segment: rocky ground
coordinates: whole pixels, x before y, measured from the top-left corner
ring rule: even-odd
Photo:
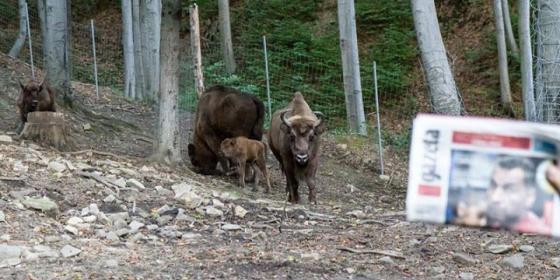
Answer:
[[[60,152],[25,141],[14,141],[11,137],[15,119],[14,110],[9,104],[17,93],[16,80],[26,67],[4,59],[0,65],[0,106],[0,127],[0,279],[505,279],[553,279],[560,275],[560,249],[558,241],[549,238],[505,232],[407,222],[404,215],[406,183],[406,162],[401,154],[387,151],[389,176],[379,177],[376,168],[377,160],[369,150],[350,144],[342,144],[339,136],[327,135],[323,148],[324,156],[318,176],[318,205],[307,205],[307,188],[302,188],[303,205],[285,204],[284,183],[277,164],[269,154],[269,164],[274,190],[269,194],[238,188],[233,177],[201,176],[190,171],[189,165],[170,167],[147,162],[144,158],[149,155],[154,116],[150,109],[110,95],[96,100],[89,85],[73,84],[81,101],[94,111],[129,125],[112,128],[101,120],[64,111],[72,122],[72,134],[77,143],[75,151]],[[183,135],[189,135],[189,114],[183,113]]]

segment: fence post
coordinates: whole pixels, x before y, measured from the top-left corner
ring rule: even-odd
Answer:
[[[194,71],[195,87],[198,98],[202,95],[204,91],[204,87],[202,67],[202,61],[201,50],[200,37],[199,20],[198,11],[198,7],[195,3],[189,7],[190,13],[190,25],[191,45],[191,49],[193,61]]]
[[[94,77],[95,81],[96,93],[97,98],[99,98],[99,94],[98,77],[96,59],[96,52],[95,35],[94,22],[92,18],[91,21],[91,27],[92,47],[93,51],[94,67]]]
[[[33,57],[32,44],[32,40],[30,28],[30,22],[29,17],[28,6],[26,2],[25,4],[26,20],[28,39],[29,49],[30,57],[31,69],[32,75],[32,79],[35,80],[34,64]]]
[[[272,116],[271,103],[270,88],[269,75],[268,60],[267,47],[266,36],[263,36],[263,45],[265,64],[265,71],[266,83],[266,87],[268,103],[269,120],[268,120],[270,123]]]
[[[380,114],[380,110],[378,98],[378,91],[377,74],[376,63],[374,60],[373,65],[373,74],[374,86],[375,100],[376,106],[377,124],[378,140],[378,144],[380,163],[381,171],[381,175],[384,175],[384,169],[383,150],[381,134]]]

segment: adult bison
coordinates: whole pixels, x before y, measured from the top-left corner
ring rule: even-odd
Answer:
[[[325,131],[326,127],[323,121],[323,114],[319,112],[313,112],[300,92],[296,92],[291,102],[286,108],[276,111],[273,115],[268,136],[269,144],[271,150],[280,163],[281,168],[286,178],[287,184],[286,190],[289,194],[288,200],[292,203],[299,203],[299,197],[298,188],[300,183],[305,182],[309,189],[309,193],[308,200],[316,204],[315,185],[315,179],[316,173],[319,163],[320,141],[320,135]]]
[[[220,162],[224,171],[227,170],[227,159],[221,154],[220,145],[224,139],[233,137],[244,136],[250,139],[261,140],[263,135],[264,112],[264,104],[255,96],[241,92],[235,89],[223,86],[213,86],[203,93],[199,100],[195,117],[193,138],[192,143],[188,145],[188,154],[192,164],[195,168],[197,172],[204,174],[216,174],[216,163]]]
[[[21,132],[24,127],[24,125],[27,121],[27,115],[32,112],[37,111],[49,111],[56,112],[55,106],[54,93],[52,89],[45,85],[45,80],[39,84],[32,81],[25,85],[24,85],[18,80],[21,90],[16,102],[16,105],[19,110],[20,118],[21,121],[16,130],[18,134]]]

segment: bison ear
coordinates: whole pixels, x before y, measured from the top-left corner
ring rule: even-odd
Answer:
[[[194,158],[195,150],[195,146],[192,144],[188,144],[188,154],[191,159]]]
[[[286,134],[290,134],[291,132],[291,128],[287,125],[285,123],[281,123],[280,125],[280,129]]]
[[[321,121],[320,124],[319,124],[314,128],[314,132],[316,135],[320,135],[325,132],[327,128],[326,123],[327,122]]]

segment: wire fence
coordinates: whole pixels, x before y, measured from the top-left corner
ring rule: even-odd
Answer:
[[[268,53],[269,77],[272,112],[287,105],[296,91],[301,91],[312,108],[325,113],[330,128],[347,128],[345,99],[340,54],[334,57],[311,57],[308,52],[298,52],[298,45],[291,49],[275,46],[275,42],[270,40],[267,45]],[[219,38],[215,36],[210,40],[204,40],[202,49],[204,82],[206,88],[216,84],[227,85],[259,96],[268,109],[263,41],[243,42],[234,42],[234,50],[236,65],[235,75],[226,74]],[[122,94],[124,81],[122,39],[122,21],[120,13],[114,11],[97,15],[98,21],[94,18],[97,62],[98,85],[107,92]],[[70,47],[71,59],[71,81],[95,84],[92,38],[92,31],[87,11],[81,11],[72,3],[73,14],[77,9],[79,16],[74,16],[71,23],[71,43]],[[182,110],[195,111],[197,98],[195,91],[192,59],[187,35],[183,38],[181,54],[180,105]],[[18,0],[0,0],[0,51],[7,54],[18,36],[19,28]],[[372,62],[362,60],[361,65],[362,93],[369,126],[375,126],[374,115],[376,111],[373,86]],[[33,55],[35,67],[42,68],[43,64],[42,40],[40,23],[36,1],[28,1],[29,18],[33,47]],[[381,85],[379,91],[381,100],[387,99],[386,92],[404,92],[408,90],[402,86]],[[390,119],[403,118],[405,114],[412,114],[414,110],[398,110],[382,114]],[[22,48],[18,58],[29,63],[30,57],[28,48]],[[383,72],[383,65],[377,65],[381,75],[391,75]]]

